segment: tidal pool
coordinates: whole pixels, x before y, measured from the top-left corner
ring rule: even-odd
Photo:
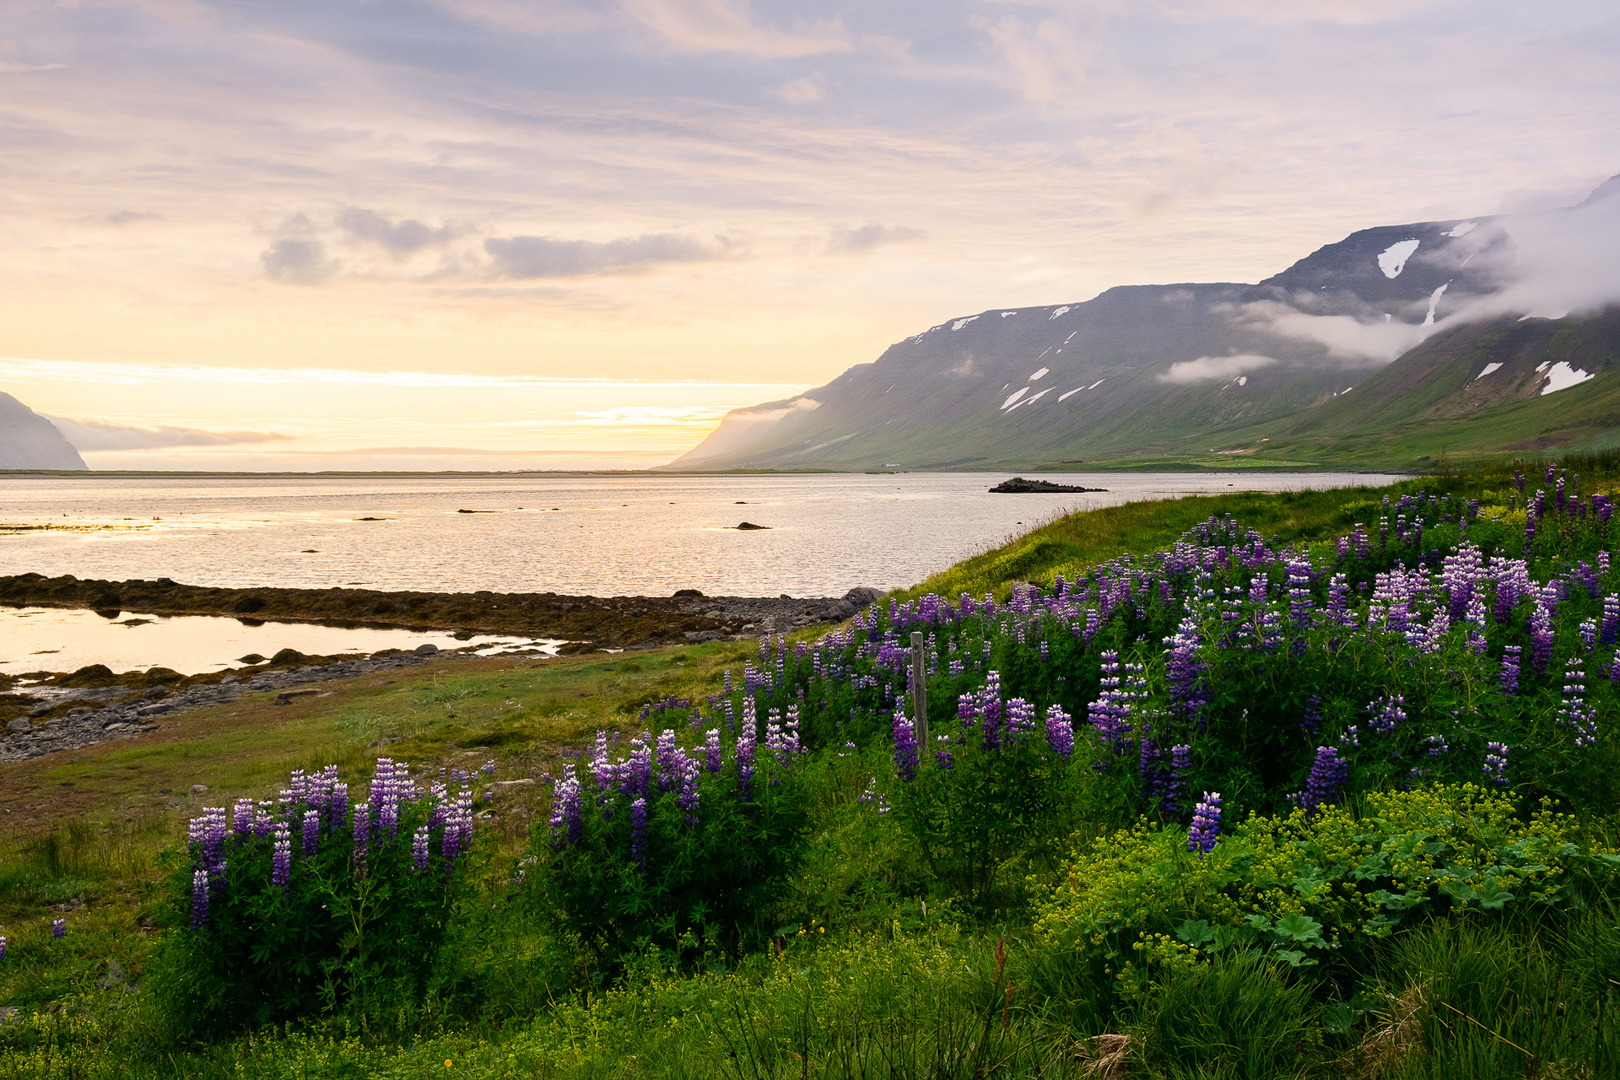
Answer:
[[[70,672],[92,664],[103,664],[115,672],[163,666],[191,676],[238,665],[241,657],[255,653],[268,657],[286,647],[311,655],[372,652],[393,648],[409,650],[428,643],[443,649],[471,649],[482,655],[519,650],[553,656],[562,641],[485,633],[460,638],[450,632],[338,627],[315,624],[248,620],[217,616],[166,616],[128,612],[98,614],[89,610],[34,607],[0,607],[0,672],[13,675],[36,671]]]

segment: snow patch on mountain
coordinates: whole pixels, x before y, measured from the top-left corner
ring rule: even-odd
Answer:
[[[1547,373],[1547,381],[1539,393],[1543,396],[1572,387],[1593,378],[1594,374],[1572,367],[1566,362],[1561,361],[1551,365],[1551,369]]]
[[[1475,377],[1475,381],[1493,373],[1504,365],[1499,362],[1493,362],[1487,364]]]
[[[1398,277],[1405,267],[1407,261],[1420,245],[1421,241],[1415,238],[1400,241],[1385,249],[1377,258],[1378,265],[1387,278],[1392,279]]]
[[[1028,377],[1028,382],[1033,382],[1040,379],[1050,372],[1049,367],[1041,367]]]
[[[952,331],[959,331],[966,325],[979,318],[979,315],[973,316],[955,320],[952,326]]]
[[[1030,386],[1024,386],[1012,394],[1005,400],[1000,408],[1007,411],[1011,407],[1030,390]]]
[[[1049,318],[1049,321],[1054,320],[1072,310],[1071,306],[1064,305],[1056,309]]]
[[[1464,236],[1473,230],[1477,227],[1477,222],[1470,221],[1457,224],[1450,230],[1441,235],[1453,238]]]

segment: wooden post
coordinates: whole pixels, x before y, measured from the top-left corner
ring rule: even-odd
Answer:
[[[929,738],[926,683],[927,669],[924,639],[922,632],[913,631],[911,635],[911,649],[912,653],[911,680],[912,700],[914,711],[914,732],[919,748],[919,766],[924,765],[933,756]]]

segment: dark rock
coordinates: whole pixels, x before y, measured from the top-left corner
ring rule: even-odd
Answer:
[[[767,530],[771,527],[754,524],[748,521],[744,521],[734,528],[739,531],[750,531]]]
[[[704,594],[700,591],[696,589],[679,589],[673,595],[674,598],[703,598]]]
[[[306,660],[305,654],[291,648],[283,648],[273,655],[270,661],[272,666],[281,666],[301,664]]]
[[[1069,493],[1106,492],[1107,489],[1061,484],[1038,479],[1030,480],[1020,477],[1015,477],[987,489],[992,493]]]
[[[845,593],[843,599],[859,608],[869,605],[877,601],[883,595],[881,591],[868,587],[856,587]]]
[[[164,715],[173,711],[172,706],[165,703],[159,703],[146,706],[141,708],[136,711],[136,716],[141,718]]]
[[[264,662],[266,658],[260,654],[254,653],[250,653],[238,658],[238,662],[249,665],[255,665]]]
[[[168,688],[163,686],[154,686],[143,692],[142,697],[149,700],[156,700],[167,696],[170,692]]]
[[[69,675],[54,680],[55,685],[69,687],[89,687],[106,686],[116,681],[116,676],[109,668],[101,664],[94,664],[79,668]]]
[[[432,656],[440,651],[437,646],[431,643],[424,643],[414,648],[413,653],[418,656]]]
[[[17,733],[32,731],[33,726],[29,719],[22,718],[17,718],[8,722],[7,727],[8,732]]]

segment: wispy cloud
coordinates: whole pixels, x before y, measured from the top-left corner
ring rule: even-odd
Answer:
[[[183,447],[227,446],[288,441],[290,436],[278,433],[245,431],[216,431],[174,426],[143,427],[119,424],[104,421],[48,416],[49,420],[57,427],[74,447],[85,452],[114,451]]]
[[[414,219],[396,220],[374,210],[357,207],[348,207],[341,211],[336,218],[337,226],[355,238],[376,244],[396,258],[403,258],[429,247],[442,246],[466,231],[464,226],[449,224],[433,227]]]
[[[1194,360],[1175,363],[1165,372],[1155,376],[1160,383],[1185,384],[1227,380],[1253,371],[1272,366],[1279,362],[1274,358],[1256,354],[1240,354],[1220,357],[1203,356]]]
[[[921,230],[905,226],[888,226],[870,223],[859,227],[832,230],[827,251],[838,254],[851,254],[867,252],[881,245],[902,242],[922,236]]]
[[[855,43],[840,18],[796,21],[791,28],[781,29],[755,22],[748,0],[622,0],[622,10],[643,27],[655,34],[666,47],[681,53],[734,53],[758,60],[810,57],[852,51]]]
[[[529,236],[487,239],[483,246],[493,261],[493,276],[505,279],[523,279],[573,277],[640,269],[662,264],[706,261],[720,256],[721,248],[705,244],[693,237],[677,234],[646,234],[603,242],[597,242]]]
[[[339,261],[329,257],[321,241],[313,239],[281,239],[274,242],[259,257],[266,276],[283,284],[310,285],[322,283],[336,274],[341,265]]]

